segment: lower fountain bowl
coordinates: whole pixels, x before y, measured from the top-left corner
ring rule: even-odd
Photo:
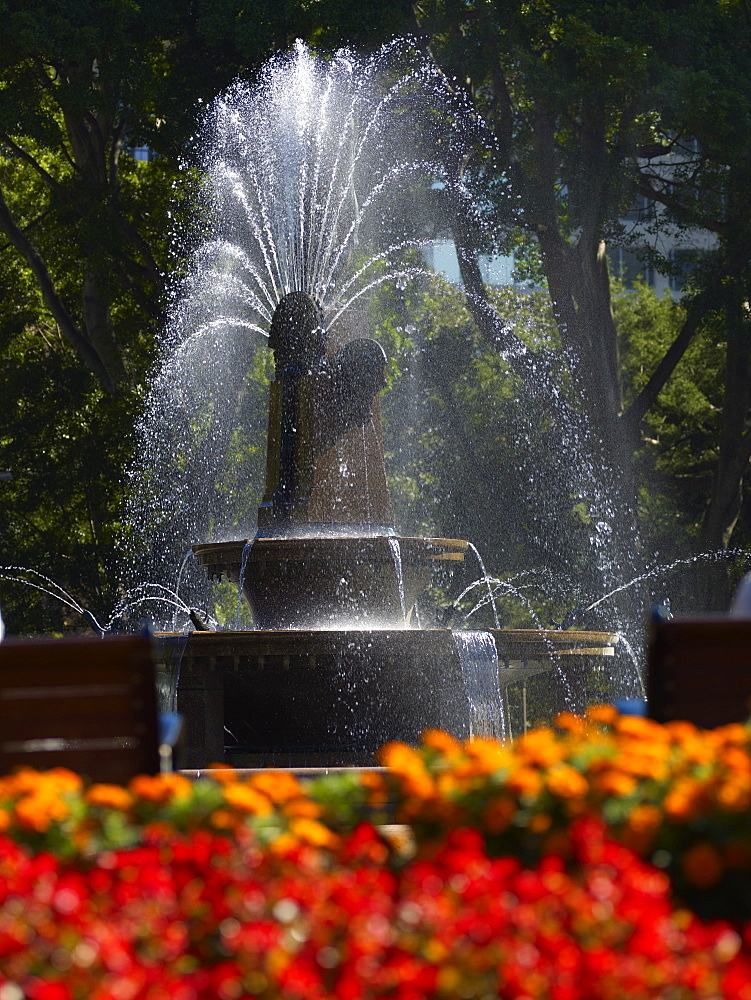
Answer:
[[[205,566],[212,578],[226,577],[239,586],[242,575],[243,592],[251,608],[256,629],[404,628],[409,626],[416,601],[429,582],[434,569],[463,560],[469,543],[458,539],[378,536],[263,538],[251,542],[244,540],[194,545],[193,550],[200,565]]]

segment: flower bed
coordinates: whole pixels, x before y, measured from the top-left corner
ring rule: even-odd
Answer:
[[[703,734],[685,725],[659,726],[601,709],[582,720],[567,716],[508,747],[486,739],[462,745],[442,733],[428,733],[420,750],[393,743],[382,752],[389,774],[333,775],[304,787],[286,773],[265,773],[243,780],[226,768],[194,783],[179,775],[136,778],[127,789],[99,784],[86,788],[69,771],[23,772],[0,780],[0,1000],[240,1000],[392,997],[407,1000],[427,997],[574,1000],[643,1000],[647,998],[751,998],[751,925],[744,910],[751,857],[747,795],[751,794],[750,732],[741,725]],[[391,834],[362,819],[364,813],[408,825]]]

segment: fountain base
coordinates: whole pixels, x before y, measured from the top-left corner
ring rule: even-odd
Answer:
[[[202,768],[213,762],[226,762],[238,767],[320,767],[373,765],[378,748],[391,739],[417,744],[424,730],[437,727],[463,739],[471,735],[473,712],[454,633],[448,629],[267,630],[160,635],[165,670],[179,673],[177,708],[186,720],[185,767]],[[612,656],[617,637],[610,633],[491,630],[498,650],[500,691],[506,693],[510,685],[523,685],[528,677],[544,672],[563,672],[591,667],[599,656]],[[527,725],[526,715],[513,729],[506,705],[505,734],[518,735]]]
[[[451,565],[463,560],[468,546],[467,541],[454,539],[345,534],[336,536],[286,537],[198,544],[192,547],[198,561],[214,579],[225,577],[242,588],[258,629],[291,629],[402,628],[408,625],[415,602],[429,582],[434,569],[443,564]]]

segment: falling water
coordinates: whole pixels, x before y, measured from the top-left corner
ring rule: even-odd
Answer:
[[[498,654],[493,636],[488,631],[453,630],[453,636],[458,655],[470,711],[470,736],[496,736],[502,738],[507,737],[504,712],[499,683]]]
[[[247,565],[253,544],[253,539],[249,539],[245,544],[242,552],[240,569],[237,592],[237,605],[235,619],[235,627],[240,628],[243,594]]]
[[[407,619],[407,613],[403,575],[401,553],[401,548],[397,538],[390,538],[388,539],[393,559],[397,582],[402,616],[402,620],[406,623]]]
[[[478,561],[484,582],[486,583],[488,592],[488,599],[492,607],[495,627],[500,629],[500,625],[495,597],[487,571],[485,567],[483,559],[475,545],[469,541],[469,547]]]
[[[187,545],[196,541],[255,535],[255,513],[264,476],[261,442],[266,431],[266,398],[271,354],[262,350],[276,305],[291,291],[304,290],[322,306],[326,331],[335,330],[343,313],[389,281],[413,279],[433,272],[407,255],[430,240],[419,220],[410,217],[414,191],[427,190],[467,148],[466,129],[458,127],[458,99],[432,65],[404,40],[391,43],[368,59],[342,50],[329,60],[317,60],[302,44],[267,65],[257,86],[238,81],[210,105],[193,144],[194,161],[206,178],[196,231],[179,236],[193,247],[186,279],[174,290],[175,304],[163,338],[144,415],[137,429],[137,461],[130,470],[127,512],[131,547],[148,555],[135,574],[158,579],[164,565],[176,567]]]

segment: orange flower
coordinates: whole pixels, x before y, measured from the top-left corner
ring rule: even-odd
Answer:
[[[706,809],[706,791],[699,782],[689,777],[677,780],[666,796],[663,805],[665,813],[669,818],[682,821],[695,818]]]
[[[425,747],[439,752],[447,756],[459,756],[462,751],[462,747],[459,741],[449,734],[443,731],[435,729],[428,729],[423,735],[422,739]]]
[[[475,774],[492,774],[501,769],[508,766],[511,760],[512,751],[498,740],[490,738],[476,737],[464,743],[464,749],[468,759],[469,769],[459,768],[460,773]]]
[[[720,806],[732,812],[746,812],[751,804],[751,784],[744,775],[744,779],[732,778],[723,782],[716,791],[716,800]]]
[[[700,889],[708,889],[717,883],[723,875],[724,869],[723,861],[717,849],[711,844],[704,842],[698,842],[686,851],[681,860],[681,865],[683,873],[688,882]]]
[[[20,826],[38,833],[45,833],[53,821],[61,821],[69,815],[69,808],[61,799],[49,795],[45,790],[40,790],[39,794],[26,795],[17,802],[14,807],[15,818]]]
[[[657,831],[662,821],[662,816],[660,811],[656,806],[643,803],[636,805],[627,818],[627,823],[629,827],[635,831],[652,833]]]
[[[212,763],[204,773],[205,775],[222,784],[229,784],[238,780],[237,772],[235,768],[230,765],[222,763]]]
[[[632,736],[640,740],[660,742],[670,742],[670,735],[666,728],[654,721],[643,717],[637,716],[623,715],[625,716],[617,716],[614,722],[614,727],[618,736]]]
[[[585,719],[570,712],[566,711],[558,714],[554,720],[554,724],[557,728],[578,736],[584,735],[587,730],[587,725]]]
[[[224,793],[225,801],[231,806],[241,812],[256,815],[270,815],[273,810],[272,805],[268,798],[246,784],[237,783],[224,787]]]
[[[743,842],[732,842],[725,845],[724,852],[725,863],[728,868],[732,868],[746,870],[751,869],[751,846]]]
[[[85,800],[88,805],[114,809],[126,812],[133,804],[132,795],[125,789],[118,785],[101,783],[92,785],[85,793]]]
[[[637,782],[634,777],[612,767],[608,770],[604,771],[596,776],[593,782],[594,786],[599,793],[606,796],[623,797],[630,795],[634,791],[637,786]]]
[[[751,732],[746,725],[739,723],[732,723],[717,728],[710,733],[706,733],[707,737],[713,739],[719,745],[730,745],[748,748],[751,737]]]
[[[147,775],[140,775],[131,780],[128,789],[136,799],[140,799],[157,804],[162,804],[170,801],[174,798],[188,798],[192,791],[192,783],[183,775],[171,774]]]
[[[427,798],[435,795],[435,784],[418,752],[406,744],[399,742],[386,743],[380,752],[380,759],[385,766],[390,769],[393,775],[403,781],[408,794],[422,798]]]
[[[304,794],[298,779],[291,773],[279,770],[280,771],[265,771],[253,776],[251,780],[252,785],[255,789],[268,797],[273,803],[280,805]]]
[[[373,771],[361,771],[358,776],[360,783],[368,792],[368,801],[371,807],[376,808],[382,808],[387,805],[389,798],[389,792],[387,782],[381,773]]]
[[[549,767],[563,759],[564,754],[562,748],[558,743],[552,730],[547,727],[542,727],[525,734],[518,746],[519,755],[531,763],[543,768]]]
[[[80,776],[74,772],[66,768],[60,767],[55,767],[43,773],[45,778],[52,782],[58,791],[63,792],[78,792],[83,786],[83,782]]]
[[[219,830],[233,830],[238,824],[238,819],[231,811],[224,809],[217,809],[211,815],[210,820],[213,826]]]
[[[623,836],[624,843],[633,850],[642,855],[646,855],[649,851],[653,844],[655,835],[661,823],[662,815],[659,809],[652,805],[641,803],[634,807],[626,820],[626,826]]]
[[[640,746],[638,750],[623,752],[618,758],[618,768],[624,773],[629,774],[637,778],[642,778],[663,781],[669,777],[669,770],[663,754],[650,753],[654,747]]]
[[[538,770],[530,767],[526,767],[522,766],[512,773],[507,780],[507,785],[510,790],[522,798],[532,799],[538,797],[542,790],[543,786],[542,778]]]
[[[699,730],[693,723],[682,720],[674,720],[664,724],[665,730],[678,742],[691,740],[697,738],[700,734]]]
[[[543,852],[549,854],[555,854],[565,858],[571,855],[571,843],[568,831],[558,830],[553,830],[544,838],[543,845]]]
[[[583,798],[587,794],[589,787],[587,780],[574,768],[569,765],[561,763],[552,768],[547,775],[547,786],[549,791],[558,798],[568,799]]]
[[[301,796],[289,801],[281,807],[281,811],[284,815],[289,817],[296,816],[300,817],[319,818],[323,811],[322,806],[311,799]]]
[[[618,711],[611,705],[602,705],[590,705],[586,710],[586,718],[593,722],[603,726],[611,726],[618,717]]]
[[[546,813],[538,813],[531,818],[528,827],[530,831],[535,834],[543,833],[550,829],[552,821],[550,816]]]
[[[738,747],[730,746],[722,751],[720,755],[720,759],[723,765],[729,769],[746,773],[751,772],[751,757],[747,751]]]
[[[500,834],[509,827],[517,810],[517,803],[507,797],[497,797],[490,800],[484,808],[482,817],[484,825],[491,834]]]
[[[290,823],[290,832],[300,840],[313,846],[333,849],[338,846],[340,841],[338,836],[325,826],[315,820],[303,817],[293,819]]]

